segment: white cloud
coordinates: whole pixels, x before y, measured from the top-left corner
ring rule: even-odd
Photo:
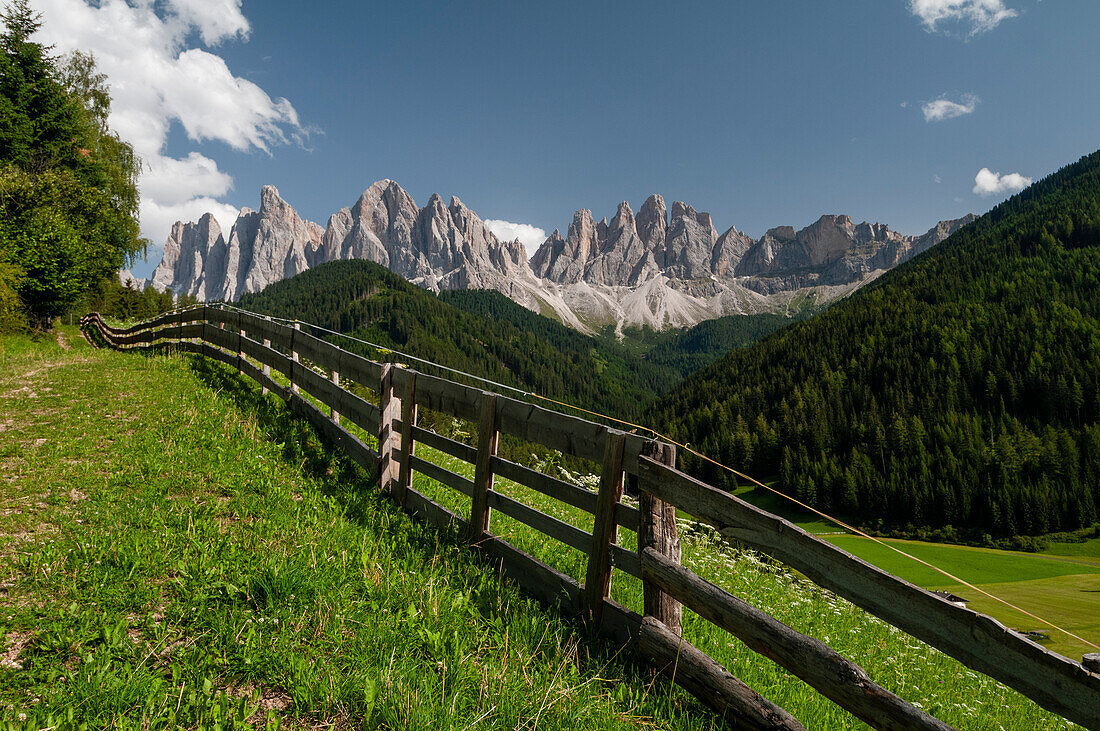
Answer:
[[[939,184],[943,183],[942,182],[942,178],[937,174],[933,174],[933,179],[934,183]]]
[[[196,152],[191,152],[185,159],[158,156],[144,163],[145,169],[140,182],[140,191],[143,197],[147,197],[162,205],[179,205],[197,197],[206,196],[220,197],[232,188],[232,177],[219,170],[215,161]]]
[[[987,168],[982,168],[975,177],[975,182],[973,193],[983,196],[990,196],[1017,192],[1031,185],[1032,179],[1017,173],[1012,173],[1003,175],[991,171]]]
[[[204,43],[208,46],[216,45],[224,40],[230,40],[236,37],[246,39],[250,30],[249,23],[240,10],[241,0],[170,0],[171,11],[181,23],[198,29]]]
[[[909,10],[919,18],[929,32],[943,31],[945,25],[959,24],[969,28],[967,35],[971,37],[993,29],[1004,20],[1018,16],[1018,12],[1004,5],[1004,0],[909,0]]]
[[[973,94],[964,94],[958,102],[948,99],[945,95],[936,100],[924,103],[921,108],[926,122],[933,122],[951,119],[971,114],[975,111],[979,98]]]
[[[140,179],[142,232],[159,249],[176,219],[195,220],[204,212],[213,211],[223,226],[232,226],[236,209],[216,200],[232,189],[232,177],[219,169],[215,161],[195,151],[178,158],[166,154],[169,131],[174,123],[180,124],[190,140],[197,142],[219,141],[238,151],[270,151],[273,146],[305,136],[294,107],[285,98],[272,99],[259,85],[234,75],[222,57],[201,48],[187,47],[196,32],[208,48],[229,40],[246,39],[251,27],[241,11],[241,0],[102,0],[92,5],[85,0],[31,0],[32,7],[44,14],[40,41],[54,45],[59,54],[77,49],[92,52],[109,81],[112,103],[109,124],[132,145],[144,164]],[[150,267],[160,260],[150,255]]]
[[[517,239],[525,246],[529,256],[533,255],[540,245],[545,242],[547,235],[543,229],[527,224],[510,222],[505,220],[487,219],[483,223],[502,241],[509,241]]]

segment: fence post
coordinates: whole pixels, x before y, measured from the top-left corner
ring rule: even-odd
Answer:
[[[330,407],[330,415],[331,421],[337,425],[340,425],[340,414],[335,407]],[[340,376],[339,372],[335,370],[331,370],[331,380],[334,385],[339,386],[340,384]]]
[[[246,355],[243,349],[243,342],[242,342],[246,335],[245,330],[241,327],[242,314],[238,312],[237,324],[238,328],[238,369],[239,373],[243,373],[243,364],[246,359]]]
[[[262,372],[264,376],[270,377],[270,367],[268,364],[264,363],[262,367]],[[265,337],[263,340],[263,345],[269,349],[271,346],[271,339]],[[262,388],[262,395],[266,396],[269,392],[267,387],[265,384]],[[270,316],[265,318],[270,324],[271,320]]]
[[[679,566],[681,559],[681,544],[677,527],[675,506],[660,500],[642,490],[639,495],[640,521],[638,536],[638,552],[640,556],[646,548],[651,548]],[[655,618],[677,636],[682,633],[682,604],[663,591],[652,582],[643,578],[643,614]],[[654,441],[644,444],[641,454],[671,467],[675,466],[675,446]],[[630,475],[632,483],[636,482],[636,476]]]
[[[404,457],[400,465],[400,471],[395,492],[395,498],[402,507],[406,506],[407,490],[411,487],[412,475],[411,459],[414,453],[415,444],[412,434],[412,428],[416,423],[418,416],[418,411],[415,399],[416,380],[417,372],[408,369],[405,373],[407,379],[401,400],[401,419],[402,423],[401,438],[402,450]]]
[[[299,395],[299,388],[294,379],[297,370],[295,366],[299,363],[299,355],[295,348],[294,341],[296,332],[300,330],[300,325],[296,320],[293,325],[293,330],[291,333],[291,358],[292,364],[290,370],[290,392],[294,395]]]
[[[382,491],[393,494],[394,485],[400,477],[399,464],[396,458],[396,453],[400,448],[400,433],[394,429],[394,421],[401,415],[401,400],[395,396],[393,378],[397,368],[393,363],[383,364],[380,391],[379,453],[380,457],[379,482]]]
[[[621,499],[623,488],[623,461],[625,442],[625,433],[616,430],[608,429],[592,536],[592,547],[589,553],[583,596],[586,620],[593,629],[599,627],[602,617],[603,602],[609,595],[612,567],[610,560],[610,544],[617,542],[617,525],[614,511]]]
[[[483,391],[481,396],[478,440],[468,540],[472,545],[477,546],[486,538],[489,532],[491,511],[488,505],[488,493],[493,487],[492,457],[496,455],[498,446],[497,399],[495,394]]]

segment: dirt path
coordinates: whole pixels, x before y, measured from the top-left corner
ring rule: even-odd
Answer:
[[[56,332],[56,338],[58,346],[64,351],[72,350],[64,334],[59,328]]]

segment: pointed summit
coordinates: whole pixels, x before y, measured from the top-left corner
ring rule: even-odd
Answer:
[[[638,234],[649,250],[658,251],[664,248],[666,233],[668,226],[666,205],[663,197],[657,194],[653,194],[643,203],[636,217],[636,226]]]

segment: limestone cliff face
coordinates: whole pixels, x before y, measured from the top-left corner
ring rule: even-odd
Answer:
[[[854,224],[848,216],[827,215],[798,232],[789,226],[770,229],[760,240],[747,249],[735,269],[735,275],[744,279],[746,286],[764,294],[816,286],[843,286],[860,281],[875,272],[887,270],[935,245],[959,228],[975,219],[973,215],[952,221],[943,221],[922,236],[905,236],[893,231],[887,225],[866,223]]]
[[[153,273],[151,284],[159,290],[171,289],[175,294],[189,294],[204,300],[218,297],[207,292],[208,272],[224,271],[224,256],[225,242],[219,225],[212,214],[207,213],[196,223],[177,222],[173,226],[166,242],[162,260]]]
[[[668,277],[680,279],[693,279],[709,277],[713,272],[713,257],[714,249],[719,237],[712,223],[710,214],[697,212],[694,208],[681,202],[674,202],[664,250],[660,260],[661,271]]]
[[[548,239],[534,254],[530,262],[533,273],[538,277],[560,283],[573,283],[581,281],[584,277],[587,264],[598,255],[600,235],[591,213],[588,209],[579,209],[574,215],[565,240],[556,229]],[[602,229],[606,232],[606,223],[602,223]]]
[[[396,183],[387,179],[371,184],[352,207],[342,209],[330,218],[324,234],[320,255],[312,264],[339,259],[366,259],[391,269],[391,254],[400,254],[412,249],[413,231],[419,212],[414,200]],[[407,268],[411,265],[406,257],[395,265]]]
[[[264,186],[261,193],[261,206],[255,218],[255,232],[252,236],[252,221],[245,222],[245,229],[238,237],[231,234],[225,279],[225,299],[235,299],[244,293],[257,292],[273,282],[294,276],[308,269],[310,260],[322,243],[323,229],[314,223],[303,221],[291,205],[282,199],[274,186]],[[235,257],[232,245],[235,239],[239,247]],[[231,294],[228,288],[233,281],[238,283]]]
[[[332,214],[325,229],[301,218],[272,185],[262,188],[260,210],[242,209],[226,242],[215,219],[207,213],[197,224],[179,222],[173,227],[153,282],[160,288],[194,295],[204,300],[233,300],[326,261],[357,258],[372,260],[431,290],[466,288],[492,288],[534,304],[532,297],[524,297],[524,289],[537,288],[537,282],[528,265],[525,251],[518,241],[500,242],[477,215],[455,197],[447,205],[436,195],[420,210],[407,192],[390,179],[371,184],[354,205]]]
[[[800,231],[788,225],[770,229],[757,241],[732,226],[719,236],[709,214],[677,200],[668,208],[660,195],[649,196],[635,215],[628,202],[620,203],[613,217],[596,222],[590,209],[577,209],[564,237],[556,229],[529,260],[520,241],[500,241],[474,212],[453,196],[448,203],[434,194],[422,209],[402,187],[388,178],[370,185],[354,204],[331,215],[325,228],[302,219],[272,185],[263,187],[259,211],[243,208],[227,239],[209,213],[196,223],[175,223],[152,281],[154,286],[206,300],[232,300],[322,263],[339,259],[368,259],[432,291],[475,288],[496,290],[533,310],[551,315],[581,330],[639,325],[657,328],[685,326],[719,315],[786,311],[812,288],[819,303],[844,295],[888,269],[932,247],[975,217],[942,222],[921,237],[904,236],[881,224],[855,223],[846,215],[826,215]]]

